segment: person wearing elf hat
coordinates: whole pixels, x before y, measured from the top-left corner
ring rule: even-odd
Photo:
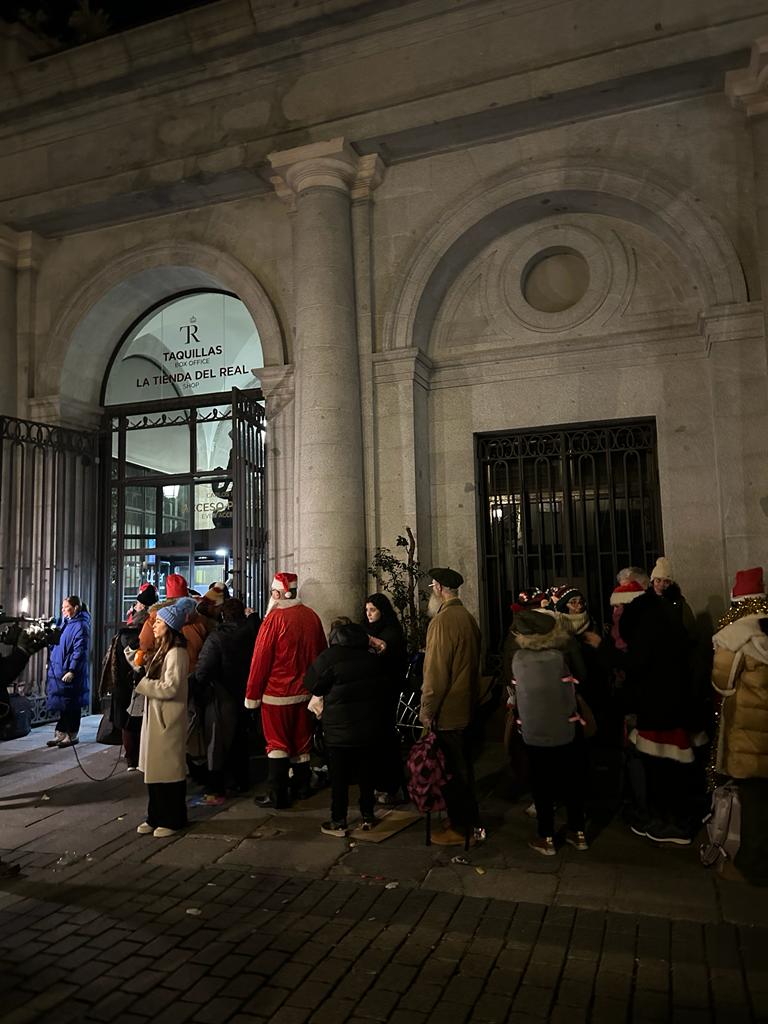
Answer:
[[[298,576],[293,573],[277,571],[272,582],[267,612],[256,639],[246,690],[245,708],[260,709],[268,760],[268,794],[254,798],[261,805],[284,809],[291,805],[291,791],[298,797],[308,795],[310,783],[310,752],[314,730],[314,720],[307,708],[311,695],[302,684],[306,671],[327,645],[320,617],[297,597]]]
[[[628,711],[636,713],[636,724],[627,737],[642,757],[649,818],[639,820],[630,828],[635,834],[664,844],[691,845],[695,817],[697,761],[695,749],[708,741],[703,731],[703,702],[696,690],[694,629],[695,620],[675,580],[671,561],[662,555],[657,561],[650,575],[651,583],[647,591],[625,606],[619,624],[620,634],[627,646]]]

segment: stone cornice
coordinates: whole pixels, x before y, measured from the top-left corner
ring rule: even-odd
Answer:
[[[435,363],[418,348],[410,348],[376,353],[372,356],[374,382],[378,384],[412,382],[426,389],[430,387]]]
[[[29,398],[28,403],[28,417],[39,422],[48,423],[78,429],[99,429],[103,416],[103,408],[84,402],[56,394]]]
[[[699,315],[698,331],[706,343],[708,352],[715,345],[762,339],[764,335],[763,303],[759,301],[715,307]]]
[[[749,118],[768,114],[768,36],[764,36],[754,41],[748,67],[728,72],[725,81],[725,91],[733,106],[743,110]]]

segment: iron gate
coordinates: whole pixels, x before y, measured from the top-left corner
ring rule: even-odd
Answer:
[[[0,418],[0,599],[9,615],[18,613],[26,597],[30,615],[58,615],[63,597],[76,593],[92,609],[97,601],[96,580],[97,547],[94,528],[98,521],[98,434],[5,417]],[[45,699],[46,651],[33,655],[19,682],[33,703],[33,722],[47,721]]]
[[[265,415],[263,405],[258,399],[244,391],[233,389],[232,396],[233,428],[233,549],[234,553],[233,570],[235,591],[245,604],[255,609],[263,616],[266,604],[266,536],[265,493]]]
[[[608,616],[609,600],[618,569],[632,564],[650,568],[663,549],[657,466],[655,420],[560,426],[477,437],[481,561],[489,653],[497,651],[510,621],[510,605],[520,591],[533,586],[543,588],[568,582],[583,588],[593,617],[601,626]]]

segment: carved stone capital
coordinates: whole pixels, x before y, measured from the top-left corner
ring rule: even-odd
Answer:
[[[254,368],[252,372],[259,379],[263,393],[267,403],[266,407],[267,421],[272,420],[280,413],[293,401],[295,394],[295,367],[290,364]]]
[[[373,192],[380,184],[384,174],[385,166],[379,154],[368,154],[359,158],[357,172],[351,188],[351,196],[354,201],[366,201],[370,199]]]
[[[768,35],[756,39],[752,46],[750,62],[747,68],[730,71],[725,75],[725,91],[733,106],[744,110],[748,118],[768,114]]]
[[[18,241],[19,237],[17,233],[4,225],[0,225],[0,266],[16,268],[18,255]]]
[[[358,158],[349,144],[342,137],[270,154],[268,158],[275,174],[272,180],[279,195],[286,190],[297,195],[315,188],[331,188],[348,194],[358,172]]]

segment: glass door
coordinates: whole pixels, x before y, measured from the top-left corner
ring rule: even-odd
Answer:
[[[265,537],[264,530],[246,529],[243,550],[238,550],[233,538],[237,478],[239,485],[238,513],[240,521],[264,523],[264,484],[263,409],[256,394],[247,402],[256,436],[233,452],[233,411],[231,403],[187,400],[180,409],[180,403],[163,403],[162,410],[112,409],[109,418],[111,449],[105,462],[110,466],[109,493],[108,579],[104,625],[109,636],[125,618],[143,582],[153,583],[161,600],[165,597],[167,576],[173,572],[185,576],[191,589],[202,595],[216,581],[223,581],[255,607],[264,599],[248,583],[263,576]]]

